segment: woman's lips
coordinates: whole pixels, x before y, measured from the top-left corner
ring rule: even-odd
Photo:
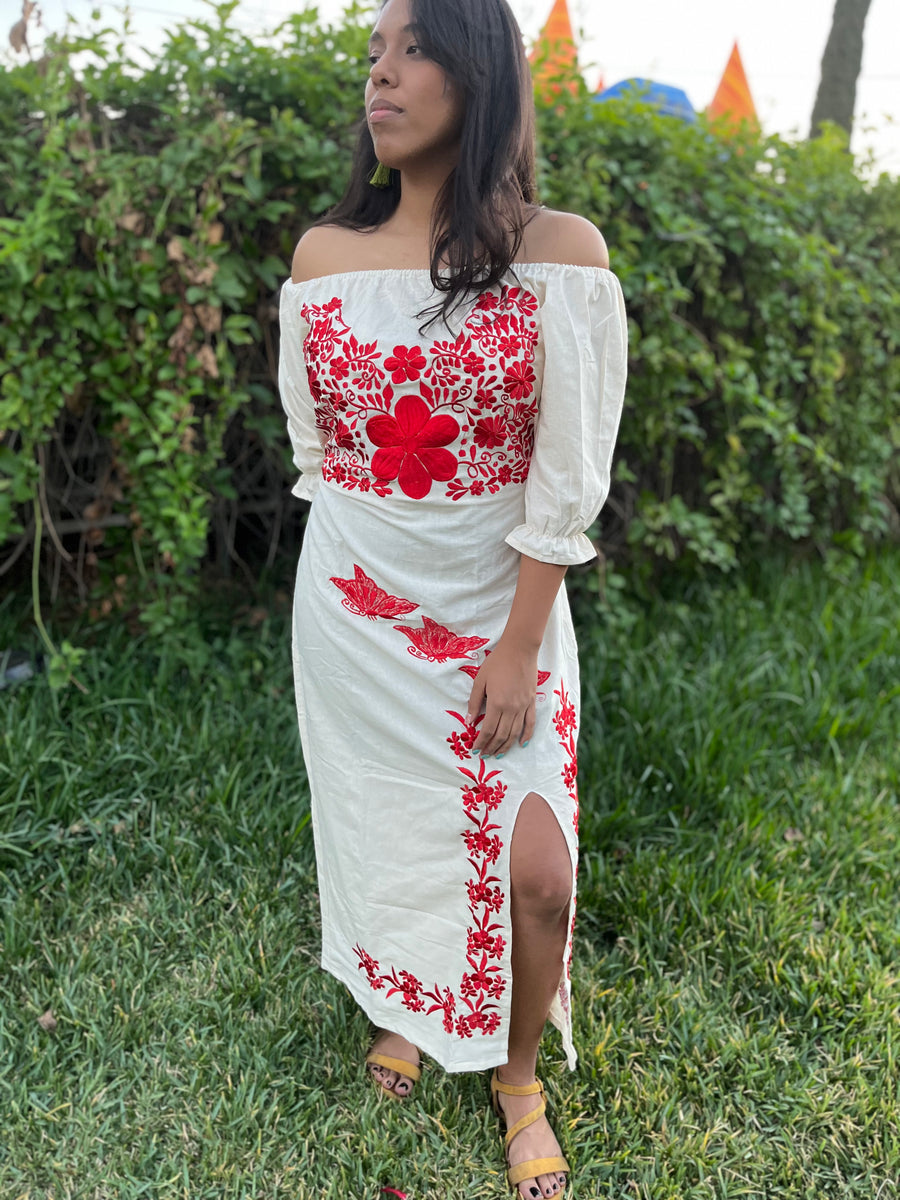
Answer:
[[[373,123],[380,122],[388,118],[395,118],[402,114],[401,112],[393,109],[383,108],[375,108],[370,114],[369,120]]]

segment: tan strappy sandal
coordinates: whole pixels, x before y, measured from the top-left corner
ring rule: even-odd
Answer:
[[[409,1061],[382,1054],[372,1049],[367,1055],[365,1060],[367,1069],[369,1064],[373,1064],[406,1076],[415,1084],[421,1079],[421,1070],[419,1066]],[[374,1076],[370,1070],[366,1072],[381,1092],[393,1099],[402,1101],[408,1099],[412,1091],[406,1095],[397,1094],[394,1090],[383,1087]],[[380,1035],[376,1035],[376,1042]]]
[[[532,1111],[528,1113],[511,1127],[507,1126],[504,1140],[508,1164],[509,1160],[508,1154],[511,1143],[516,1135],[542,1117],[547,1109],[542,1081],[537,1080],[532,1084],[521,1086],[508,1085],[499,1080],[495,1069],[491,1079],[491,1096],[493,1110],[506,1125],[505,1116],[497,1098],[497,1093],[519,1096],[541,1093],[541,1104]],[[510,1187],[515,1191],[519,1183],[523,1180],[557,1172],[570,1173],[570,1167],[566,1159],[560,1155],[538,1159],[533,1159],[508,1167],[507,1176]]]

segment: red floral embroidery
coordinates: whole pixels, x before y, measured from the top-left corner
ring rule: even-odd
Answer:
[[[355,579],[341,579],[333,576],[329,580],[346,594],[341,603],[350,612],[360,616],[365,616],[373,620],[379,617],[394,618],[403,616],[417,609],[418,605],[404,599],[390,595],[376,584],[358,565],[354,564]]]
[[[508,987],[500,966],[507,944],[502,934],[503,924],[496,919],[507,901],[498,875],[491,873],[504,847],[497,831],[502,827],[491,820],[491,814],[500,806],[507,792],[500,769],[488,770],[485,759],[479,759],[477,772],[466,767],[457,766],[464,779],[461,791],[466,827],[462,833],[472,874],[465,884],[471,923],[467,928],[466,963],[456,993],[449,987],[436,984],[428,991],[410,972],[383,969],[359,944],[353,948],[373,990],[387,989],[386,996],[402,995],[401,1003],[412,1011],[441,1012],[444,1030],[461,1038],[470,1038],[477,1032],[488,1037],[500,1027],[499,1001]],[[481,716],[470,727],[461,714],[447,710],[447,715],[459,722],[465,733],[454,732],[447,738],[458,757],[469,758]],[[484,645],[488,639],[473,638],[468,640]],[[403,626],[396,627],[400,632],[408,632]]]
[[[560,690],[555,690],[553,694],[560,698],[560,706],[553,718],[553,724],[559,736],[560,744],[567,758],[561,774],[567,790],[573,802],[573,824],[576,834],[578,833],[579,809],[577,786],[577,754],[575,741],[577,724],[574,706],[570,701],[562,680],[560,680]]]
[[[446,740],[451,746],[456,756],[462,760],[471,759],[471,750],[477,736],[478,726],[484,719],[485,714],[479,714],[475,719],[473,724],[469,725],[465,717],[458,713],[447,710],[449,714],[461,724],[464,732],[453,731]],[[467,670],[461,666],[460,670]]]
[[[394,480],[405,495],[417,500],[429,496],[435,484],[446,484],[446,494],[453,500],[496,493],[501,487],[524,484],[532,457],[536,411],[534,359],[539,335],[536,298],[524,288],[502,286],[499,295],[489,291],[479,297],[456,338],[434,341],[428,347],[398,345],[385,357],[376,341],[360,342],[344,319],[339,296],[322,305],[305,304],[300,311],[311,327],[303,346],[309,383],[316,410],[316,423],[325,443],[323,478],[346,489],[390,496]]]
[[[394,416],[378,414],[367,421],[366,432],[371,442],[379,447],[372,459],[372,471],[379,480],[391,481],[397,479],[403,492],[415,499],[421,499],[430,491],[433,480],[447,482],[456,472],[456,459],[449,451],[440,448],[455,440],[459,433],[459,423],[449,415],[431,416],[428,406],[421,397],[403,396],[396,403]]]
[[[423,628],[413,629],[402,626],[393,627],[409,638],[412,644],[408,648],[408,652],[415,657],[433,662],[443,662],[453,658],[464,658],[487,643],[490,639],[475,637],[460,637],[434,621],[423,614]]]
[[[360,959],[359,968],[365,970],[371,987],[375,990],[379,990],[384,987],[384,983],[379,974],[379,963],[366,952],[357,944],[354,948],[354,951]]]
[[[385,482],[371,479],[371,473],[359,463],[351,459],[342,459],[326,454],[323,463],[322,474],[324,479],[336,482],[348,490],[358,490],[363,493],[371,491],[383,497],[392,494],[392,488]]]
[[[499,885],[501,879],[490,871],[499,858],[503,845],[496,831],[502,827],[490,820],[491,815],[499,806],[507,792],[499,769],[488,770],[486,761],[480,758],[477,774],[465,767],[457,767],[467,781],[462,788],[463,806],[469,825],[462,833],[473,874],[466,885],[472,923],[467,930],[467,962],[470,969],[462,974],[459,991],[462,1006],[469,1010],[457,1018],[455,1029],[460,1037],[469,1037],[478,1029],[485,1036],[495,1032],[501,1022],[495,1001],[504,995],[506,984],[499,965],[506,946],[501,924],[494,919],[504,906],[505,896]]]
[[[500,417],[490,417],[478,421],[475,425],[473,433],[474,439],[477,445],[486,449],[493,449],[501,445],[506,441],[507,435],[506,426]]]
[[[472,874],[465,884],[471,923],[466,930],[466,969],[462,973],[457,991],[437,983],[429,990],[409,971],[382,971],[378,962],[359,945],[353,947],[372,990],[387,989],[386,997],[401,995],[401,1003],[412,1011],[441,1012],[444,1030],[466,1040],[478,1032],[487,1037],[500,1027],[499,1001],[508,987],[500,966],[508,943],[502,934],[503,924],[496,919],[507,904],[500,877],[492,872],[504,847],[497,831],[503,827],[491,821],[491,817],[508,793],[499,769],[489,770],[485,759],[479,759],[477,772],[464,766],[456,767],[465,779],[461,791],[466,827],[462,833]],[[569,778],[566,769],[575,767],[576,712],[561,678],[559,689],[554,692],[561,702],[552,720],[569,763],[562,774],[576,807],[575,823],[577,832],[577,794],[574,774]],[[470,727],[462,715],[449,709],[446,713],[461,725],[463,732],[453,731],[447,739],[458,758],[468,759],[481,717]],[[570,978],[575,916],[575,897],[567,947],[566,978]],[[568,986],[563,980],[557,992],[566,1018],[570,1017]],[[539,672],[539,683],[545,683],[550,673]],[[408,633],[401,625],[394,628]]]
[[[552,720],[559,737],[559,741],[567,759],[561,773],[566,788],[573,803],[573,826],[577,836],[579,821],[579,804],[577,786],[577,757],[575,741],[577,729],[577,720],[574,707],[565,688],[564,681],[560,679],[560,688],[552,693],[559,698],[560,705]],[[577,900],[577,896],[573,895],[572,904],[572,915],[569,933],[566,960],[566,978],[570,980]],[[567,1018],[570,1018],[570,1010],[568,988],[566,982],[561,982],[558,991],[561,1006]]]
[[[395,346],[393,356],[385,360],[385,368],[392,373],[392,380],[394,384],[400,384],[406,381],[417,381],[427,364],[419,346],[409,348],[402,346]]]
[[[513,363],[508,369],[504,378],[504,385],[509,393],[514,399],[519,400],[526,398],[532,392],[536,379],[534,372],[530,365],[526,363]]]

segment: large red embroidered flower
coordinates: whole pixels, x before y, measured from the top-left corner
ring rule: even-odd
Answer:
[[[404,626],[394,626],[396,630],[406,635],[412,644],[407,648],[410,654],[427,661],[444,662],[453,658],[466,658],[473,651],[487,644],[490,639],[477,637],[460,637],[423,614],[423,627],[419,629],[411,629]]]
[[[493,449],[501,445],[506,441],[507,431],[505,424],[500,417],[488,417],[480,420],[476,423],[473,432],[473,438],[477,445],[486,449]]]
[[[403,598],[390,595],[373,581],[358,565],[354,564],[355,579],[343,579],[336,577],[330,577],[330,581],[346,594],[341,604],[352,613],[374,620],[378,617],[395,618],[403,616],[415,610],[419,606]]]
[[[395,346],[393,356],[386,359],[384,363],[385,368],[392,373],[392,380],[396,385],[407,381],[417,381],[420,377],[421,371],[425,369],[427,364],[419,346],[408,348],[404,346]]]
[[[379,414],[369,419],[366,429],[369,439],[379,448],[372,457],[372,472],[380,482],[398,479],[401,490],[410,497],[420,499],[428,495],[433,481],[447,482],[456,474],[457,460],[449,451],[440,448],[453,441],[459,434],[459,423],[449,415],[432,416],[427,404],[419,396],[401,396],[395,406],[394,415]]]

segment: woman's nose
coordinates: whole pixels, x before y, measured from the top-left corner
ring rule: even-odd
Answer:
[[[386,62],[386,56],[383,55],[370,67],[370,77],[373,83],[377,85],[382,83],[389,85],[394,82],[394,71]]]

